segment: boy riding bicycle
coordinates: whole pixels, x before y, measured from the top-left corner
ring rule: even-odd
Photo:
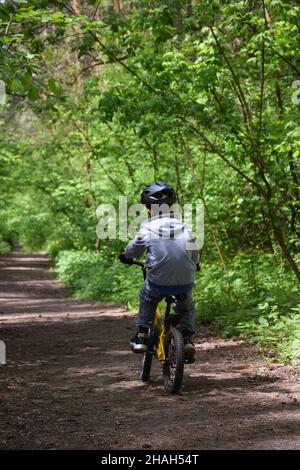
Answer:
[[[179,213],[174,213],[171,206],[176,202],[176,195],[173,187],[162,181],[156,181],[144,187],[141,197],[141,202],[146,205],[149,215],[148,220],[143,223],[139,232],[133,241],[128,244],[124,252],[120,256],[120,261],[129,265],[133,258],[140,258],[146,250],[147,254],[146,262],[147,276],[143,287],[140,292],[140,305],[136,323],[138,327],[138,331],[130,343],[134,352],[143,353],[147,351],[148,331],[153,323],[156,309],[159,302],[168,294],[175,297],[174,311],[181,316],[177,328],[183,333],[185,354],[192,363],[195,351],[192,337],[195,333],[194,326],[195,311],[192,296],[195,272],[199,262],[199,250],[195,248],[195,238],[193,234],[183,221]]]

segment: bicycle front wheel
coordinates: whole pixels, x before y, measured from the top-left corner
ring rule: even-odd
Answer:
[[[166,391],[169,393],[178,393],[181,387],[183,378],[184,368],[184,342],[183,337],[181,332],[174,327],[171,327],[168,332],[166,336],[165,343],[165,353],[166,359],[163,368],[164,383]]]
[[[152,353],[147,352],[143,354],[141,369],[140,377],[143,382],[147,382],[149,380],[150,376],[152,361],[152,357],[153,357]]]

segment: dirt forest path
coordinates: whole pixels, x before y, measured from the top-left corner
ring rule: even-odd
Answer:
[[[159,363],[155,365],[150,384],[142,384],[138,377],[139,358],[129,351],[129,340],[135,330],[133,316],[118,305],[72,300],[61,283],[54,280],[49,267],[49,260],[46,255],[13,253],[0,257],[0,339],[5,341],[7,346],[7,365],[0,365],[0,449],[7,449],[252,449],[300,449],[299,368],[269,365],[257,356],[256,350],[241,341],[226,340],[215,337],[205,327],[199,327],[196,339],[197,355],[196,364],[187,366],[182,393],[176,396],[165,395]]]

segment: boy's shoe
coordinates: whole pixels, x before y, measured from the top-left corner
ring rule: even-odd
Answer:
[[[143,353],[148,351],[148,334],[146,333],[139,332],[131,339],[130,344],[133,352],[138,353]]]
[[[195,348],[194,344],[191,340],[191,337],[189,336],[185,336],[184,339],[184,345],[185,359],[187,363],[194,363],[195,361]]]

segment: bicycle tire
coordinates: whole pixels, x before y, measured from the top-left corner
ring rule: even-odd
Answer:
[[[185,357],[184,356],[184,342],[182,334],[179,330],[174,327],[171,327],[168,332],[166,336],[165,342],[165,346],[166,360],[163,366],[163,373],[165,390],[169,393],[178,393],[181,387],[183,378]]]
[[[152,357],[153,357],[152,353],[147,352],[143,354],[141,369],[140,377],[143,382],[147,382],[149,380],[150,376],[152,361]]]

